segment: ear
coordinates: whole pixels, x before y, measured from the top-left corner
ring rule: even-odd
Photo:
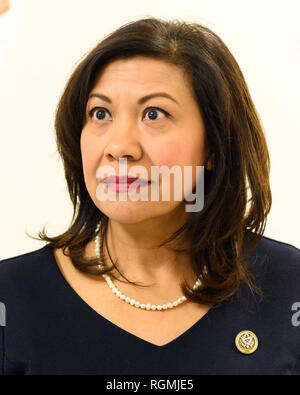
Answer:
[[[213,152],[208,158],[207,161],[205,168],[209,171],[213,171],[212,170],[214,166],[213,163],[214,165],[214,160],[215,156]]]

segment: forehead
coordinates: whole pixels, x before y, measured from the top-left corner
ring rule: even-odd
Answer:
[[[139,87],[152,88],[157,86],[164,87],[169,87],[174,90],[179,89],[189,89],[188,83],[181,68],[177,66],[158,59],[148,57],[138,56],[130,59],[118,59],[111,62],[104,67],[99,73],[97,77],[95,87],[127,84],[129,84],[133,87],[141,86]]]

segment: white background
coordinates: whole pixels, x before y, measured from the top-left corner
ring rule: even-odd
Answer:
[[[72,209],[64,179],[62,165],[57,153],[54,136],[54,114],[59,97],[70,74],[80,59],[106,35],[127,22],[150,16],[166,19],[179,18],[206,25],[219,35],[231,51],[241,68],[264,126],[271,158],[271,185],[273,196],[272,210],[268,217],[265,236],[300,247],[299,173],[300,165],[300,99],[300,0],[255,0],[250,1],[232,0],[170,0],[132,1],[68,0],[11,0],[10,10],[0,17],[0,134],[1,138],[0,157],[1,173],[0,216],[1,220],[0,235],[0,260],[41,248],[45,243],[33,240],[26,235],[25,230],[34,235],[45,225],[48,233],[53,236],[65,230],[71,221]]]

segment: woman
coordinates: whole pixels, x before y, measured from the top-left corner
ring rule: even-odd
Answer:
[[[63,162],[68,189],[74,208],[72,223],[64,233],[53,238],[40,231],[38,239],[49,242],[38,250],[2,261],[0,265],[0,300],[2,304],[2,332],[1,347],[2,374],[300,374],[300,337],[294,302],[300,301],[300,251],[296,247],[263,236],[267,215],[272,207],[269,180],[269,156],[263,129],[239,66],[222,40],[206,27],[193,23],[146,18],[122,26],[99,43],[79,64],[67,83],[57,109],[55,126],[58,150]],[[167,188],[163,183],[163,174],[151,171],[164,166],[169,170],[174,166],[184,182],[177,184],[171,176]],[[177,201],[175,192],[186,192],[193,194],[202,184],[203,206],[191,205],[186,193]],[[133,193],[145,194],[155,189],[160,192],[159,199],[131,200]],[[170,199],[162,199],[162,190],[171,190]],[[131,188],[130,177],[139,178]],[[185,168],[194,170],[185,178]],[[195,170],[204,168],[204,173],[198,174]]]

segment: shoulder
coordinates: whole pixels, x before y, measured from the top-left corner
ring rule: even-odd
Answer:
[[[274,272],[280,272],[282,275],[291,273],[291,271],[299,272],[300,268],[300,249],[293,245],[285,242],[276,240],[265,236],[264,235],[256,248],[252,251],[251,256],[253,264],[257,263],[265,265],[270,273]]]
[[[254,250],[251,253],[250,258],[247,262],[249,271],[253,274],[263,291],[278,297],[278,296],[295,298],[294,297],[300,296],[300,290],[299,286],[300,282],[300,249],[293,245],[288,243],[263,236],[261,240]]]
[[[25,288],[29,288],[42,280],[44,274],[46,275],[49,265],[52,261],[52,247],[48,244],[35,250],[9,258],[0,261],[0,297],[4,297],[11,292]]]
[[[9,258],[0,261],[0,275],[11,274],[20,274],[20,270],[24,275],[24,273],[33,269],[43,261],[48,260],[50,255],[49,252],[52,247],[48,244],[38,249]]]
[[[288,243],[264,236],[263,236],[261,240],[256,249],[256,252],[266,254],[272,256],[273,259],[277,260],[284,259],[290,262],[295,262],[300,260],[300,249],[293,245]]]

